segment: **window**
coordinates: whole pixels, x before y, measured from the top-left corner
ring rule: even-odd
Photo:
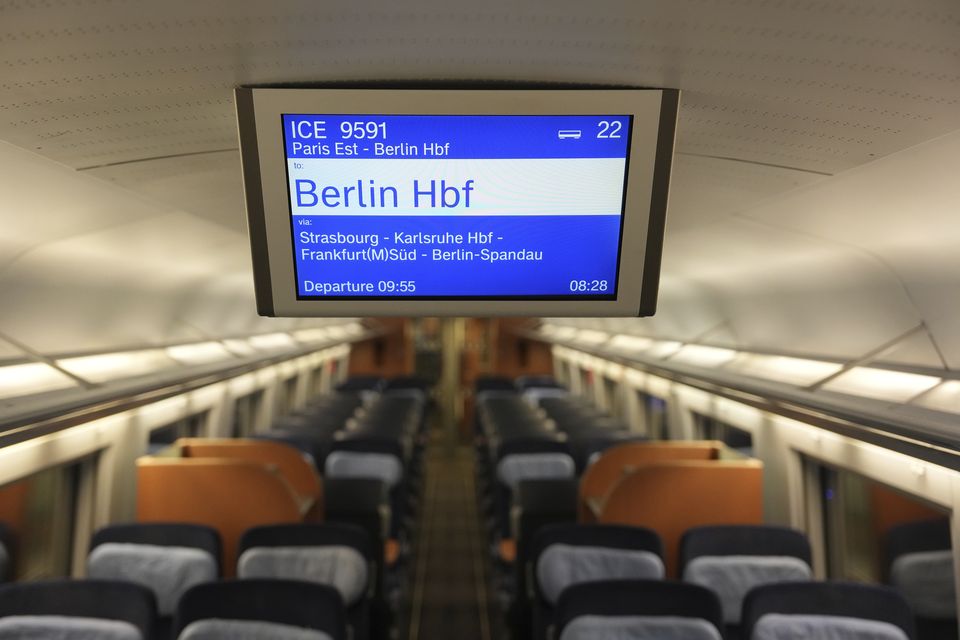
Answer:
[[[606,411],[613,417],[621,417],[623,408],[618,400],[620,396],[619,395],[617,382],[604,376],[603,379],[604,402]]]
[[[231,431],[231,437],[247,437],[251,435],[255,432],[263,401],[264,393],[262,389],[241,397],[236,400]]]
[[[298,378],[294,375],[284,380],[279,387],[279,395],[277,403],[277,410],[278,414],[282,415],[292,412],[296,407],[297,386]]]
[[[729,448],[737,451],[748,457],[753,457],[753,449],[752,434],[745,430],[741,429],[712,417],[694,413],[698,435],[703,439],[721,441]]]
[[[188,417],[171,424],[151,430],[148,445],[148,454],[152,455],[170,446],[180,438],[198,437],[204,434],[207,417],[206,413]]]
[[[947,513],[915,496],[911,496],[851,471],[811,462],[821,487],[820,500],[828,575],[830,579],[889,584],[899,589],[918,613],[917,622],[919,640],[932,640],[943,637],[956,637],[956,612],[944,616],[943,602],[955,602],[950,527]],[[930,608],[931,601],[939,611],[934,617],[925,617],[921,612]],[[908,570],[903,561],[912,554],[911,562],[919,561]],[[918,585],[916,578],[919,571],[926,578]]]
[[[74,463],[45,470],[0,488],[0,519],[10,531],[11,545],[10,554],[13,561],[13,575],[18,580],[32,580],[68,576],[70,572],[77,501],[77,490],[81,463]]]
[[[667,419],[668,407],[667,401],[656,396],[651,395],[641,391],[637,391],[638,397],[638,402],[643,418],[643,422],[646,426],[646,434],[649,438],[657,440],[664,440],[669,439],[668,418]]]
[[[326,393],[327,379],[326,377],[327,363],[323,363],[312,370],[310,383],[309,387],[311,396],[317,396]]]

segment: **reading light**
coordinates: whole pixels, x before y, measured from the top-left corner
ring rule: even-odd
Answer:
[[[719,367],[735,358],[736,354],[734,350],[698,345],[686,345],[670,356],[671,360],[704,367]]]
[[[72,373],[85,380],[96,383],[127,377],[142,375],[169,368],[175,364],[163,349],[148,349],[136,351],[121,352],[84,356],[58,360],[57,364]]]
[[[942,381],[939,377],[866,367],[855,367],[822,386],[823,390],[867,397],[894,402],[904,402],[923,392],[931,389]]]
[[[725,369],[754,377],[762,378],[799,386],[808,386],[833,374],[840,370],[841,365],[836,363],[781,356],[746,353],[741,352],[726,365]]]
[[[287,349],[295,346],[295,342],[293,338],[290,334],[277,332],[277,333],[264,334],[250,337],[248,340],[251,346],[258,350],[264,350]]]
[[[606,342],[609,338],[609,334],[601,331],[586,329],[580,329],[574,338],[575,342],[591,345],[598,345]]]
[[[916,400],[914,404],[931,409],[955,413],[960,413],[960,381],[956,380],[949,380],[940,385]]]
[[[249,356],[254,354],[256,350],[247,339],[226,339],[222,341],[226,349],[227,349],[232,353],[239,356]]]
[[[650,349],[646,353],[651,357],[660,359],[668,357],[678,351],[683,344],[677,341],[656,341]]]
[[[608,341],[607,346],[610,350],[620,351],[641,352],[646,350],[651,347],[654,343],[653,339],[625,334],[617,334]]]
[[[202,364],[224,360],[231,358],[233,355],[222,343],[213,341],[172,346],[166,349],[166,354],[174,360],[182,364],[189,365]]]
[[[55,368],[43,363],[35,362],[0,367],[0,398],[5,398],[26,395],[67,388],[76,386],[76,382]]]
[[[330,339],[330,333],[327,328],[313,328],[294,331],[293,334],[294,338],[298,341],[308,343],[323,342]]]

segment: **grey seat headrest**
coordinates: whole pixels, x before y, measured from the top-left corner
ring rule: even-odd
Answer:
[[[138,629],[130,623],[122,621],[69,616],[42,615],[38,616],[25,615],[0,618],[0,640],[144,640]]]
[[[544,598],[549,604],[556,604],[563,590],[575,584],[586,582],[616,579],[663,579],[665,572],[664,564],[658,555],[648,551],[588,546],[578,546],[558,543],[549,546],[538,558],[536,566],[537,583]]]
[[[238,578],[292,579],[318,583],[332,586],[338,590],[347,606],[354,604],[365,595],[368,584],[368,567],[365,558],[355,549],[346,546],[333,545],[327,546],[254,547],[244,551],[238,562]]]
[[[213,581],[218,577],[217,560],[209,552],[196,548],[110,542],[102,544],[93,549],[87,559],[87,575],[91,578],[134,582],[152,590],[156,597],[159,616],[168,616],[174,613],[181,596],[191,587],[201,583]]]
[[[720,632],[710,623],[704,619],[673,616],[601,616],[587,615],[577,617],[564,627],[559,640],[723,640]]]
[[[804,614],[764,614],[756,623],[750,640],[795,640],[799,638],[806,640],[909,640],[904,631],[891,623],[854,617]]]
[[[330,636],[322,631],[269,622],[257,621],[214,619],[207,619],[193,622],[184,629],[178,637],[178,640],[332,640]]]
[[[702,585],[714,591],[721,600],[725,623],[736,624],[740,622],[742,605],[745,596],[752,588],[771,583],[805,581],[812,579],[812,570],[803,560],[790,556],[754,556],[731,555],[727,556],[699,556],[690,561],[685,568],[682,577],[684,581]]]

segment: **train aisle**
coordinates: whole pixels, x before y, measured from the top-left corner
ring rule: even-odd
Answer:
[[[457,638],[461,640],[492,640],[502,637],[493,613],[487,570],[486,548],[476,505],[474,458],[468,446],[458,445],[451,451],[440,429],[434,429],[426,455],[426,481],[424,505],[418,526],[415,573],[407,640],[425,640],[437,638]]]

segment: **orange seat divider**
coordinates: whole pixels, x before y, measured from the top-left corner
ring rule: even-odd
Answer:
[[[499,559],[506,564],[513,564],[516,560],[517,551],[516,546],[516,541],[512,538],[504,538],[499,541],[498,551]]]
[[[243,460],[221,459],[160,458],[144,457],[137,460],[137,520],[143,522],[182,522],[208,525],[219,531],[223,544],[223,574],[228,577],[234,576],[239,538],[250,527],[269,524],[301,522],[302,518],[298,498],[284,479],[266,465]]]
[[[386,567],[392,567],[396,565],[399,560],[401,548],[399,540],[393,539],[392,538],[385,541],[384,546],[384,562]]]
[[[638,468],[620,481],[608,497],[599,518],[599,522],[647,527],[656,531],[662,537],[668,577],[676,577],[678,542],[685,531],[696,526],[728,524],[761,524],[763,520],[763,463],[752,461],[685,461],[652,463]]]
[[[286,480],[300,498],[306,521],[319,522],[322,518],[322,482],[315,468],[300,451],[286,444],[269,441],[246,439],[182,438],[176,443],[185,458],[221,458],[245,460],[274,466],[279,474]]]
[[[640,442],[618,445],[605,450],[597,460],[584,471],[579,485],[578,520],[585,523],[595,522],[597,513],[612,490],[622,479],[629,468],[652,462],[678,460],[713,460],[718,459],[721,443],[714,441],[681,441],[675,442],[666,441],[662,442]]]

